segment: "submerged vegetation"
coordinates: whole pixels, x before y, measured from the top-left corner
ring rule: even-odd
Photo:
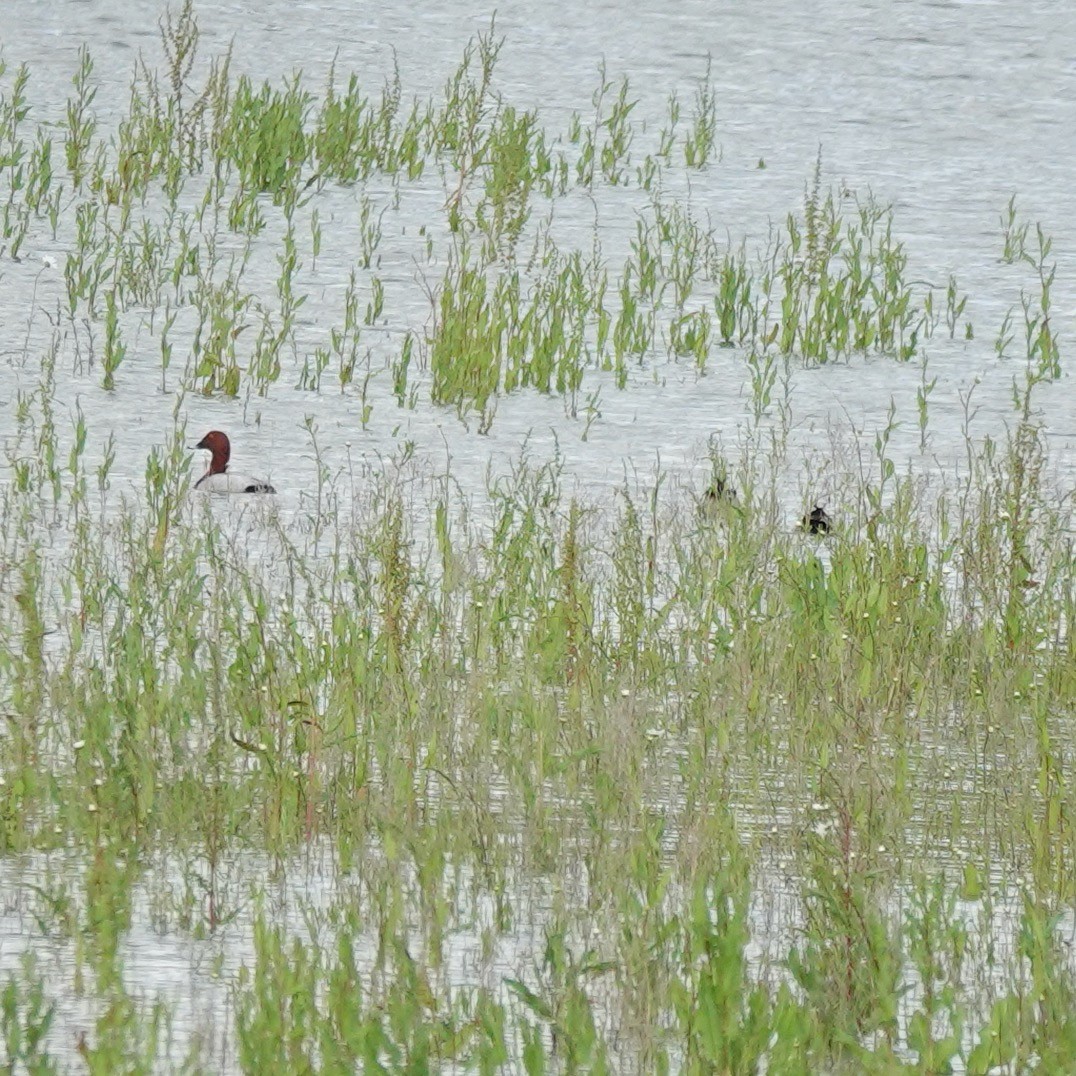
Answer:
[[[956,279],[937,289],[912,283],[891,208],[822,187],[820,159],[803,201],[756,251],[695,213],[673,179],[719,159],[717,103],[708,69],[687,107],[673,96],[660,132],[635,128],[631,85],[602,71],[590,102],[558,134],[498,90],[494,30],[472,43],[439,97],[407,101],[398,74],[373,95],[335,68],[320,95],[303,73],[278,86],[232,75],[230,55],[204,60],[190,2],[162,18],[163,67],[139,60],[125,116],[109,130],[95,112],[94,59],[83,49],[60,130],[34,119],[29,70],[4,73],[0,101],[0,249],[6,275],[21,271],[28,241],[49,237],[67,251],[52,309],[34,291],[5,431],[0,527],[0,853],[9,899],[35,939],[0,991],[3,1058],[14,1071],[57,1072],[77,1054],[88,1071],[798,1073],[1064,1071],[1076,1051],[1076,969],[1059,927],[1076,894],[1075,795],[1068,782],[1076,716],[1072,497],[1057,488],[1034,401],[1061,372],[1049,237],[1007,210],[1003,257],[1031,274],[996,343],[999,356],[1019,351],[1011,429],[982,443],[965,430],[966,467],[935,481],[904,471],[891,448],[895,414],[853,461],[829,461],[830,519],[809,466],[791,518],[781,488],[790,467],[789,370],[862,355],[923,366],[915,419],[924,442],[932,425],[925,341],[974,335]],[[559,455],[490,472],[478,507],[451,467],[433,475],[405,449],[389,466],[333,474],[306,419],[319,484],[291,513],[272,503],[224,505],[191,497],[182,403],[189,394],[256,399],[289,387],[346,396],[357,430],[376,407],[449,407],[487,432],[506,393],[557,394],[584,432],[596,418],[595,384],[617,391],[662,362],[708,368],[720,354],[742,363],[753,421],[734,461],[715,444],[701,498],[664,474],[591,498],[567,484]],[[111,419],[59,403],[64,378],[120,393],[149,384],[174,397],[173,427],[148,456],[136,497],[117,483],[115,440],[92,454],[89,433]],[[222,1004],[181,1024],[175,1000],[145,997],[129,971],[131,933],[187,943]],[[553,207],[603,187],[638,197],[618,264],[597,228],[580,243],[561,240]],[[424,301],[413,307],[384,252],[398,207],[432,189],[439,208],[413,225]],[[318,266],[342,261],[331,326],[309,318]],[[67,954],[58,970],[36,951],[43,940]],[[225,940],[250,942],[229,966]]]

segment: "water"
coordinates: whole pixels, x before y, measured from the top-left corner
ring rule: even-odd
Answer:
[[[620,20],[601,8],[568,13],[526,5],[498,7],[496,30],[506,38],[499,69],[501,91],[519,106],[539,108],[548,130],[563,129],[572,108],[587,112],[601,57],[612,79],[627,75],[638,100],[636,125],[659,125],[669,93],[678,93],[686,111],[709,54],[718,98],[721,163],[692,176],[682,196],[733,238],[761,244],[771,222],[798,208],[820,149],[825,179],[896,204],[898,234],[909,245],[910,275],[940,287],[956,272],[977,339],[926,342],[933,392],[930,453],[919,455],[913,406],[922,371],[884,359],[860,359],[796,373],[791,390],[800,451],[828,453],[826,425],[874,438],[892,396],[904,425],[897,454],[921,469],[952,466],[963,456],[961,393],[975,387],[976,432],[995,432],[1013,417],[1010,386],[1020,364],[997,362],[992,345],[1003,317],[1031,282],[1026,272],[1000,264],[1000,213],[1013,192],[1024,212],[1056,237],[1055,327],[1064,340],[1073,309],[1076,208],[1065,162],[1076,55],[1066,55],[1065,15],[1048,5],[937,4],[828,6],[810,15],[791,6],[692,5],[672,16],[658,4]],[[566,421],[562,402],[526,392],[501,402],[489,437],[477,437],[450,412],[423,404],[413,413],[393,407],[386,373],[374,376],[370,427],[360,429],[354,394],[289,392],[287,373],[266,400],[252,399],[241,413],[231,401],[187,399],[182,408],[192,443],[211,425],[232,429],[237,463],[271,475],[283,494],[312,485],[311,445],[295,416],[314,414],[321,430],[320,445],[332,470],[343,468],[345,442],[366,459],[391,455],[410,440],[419,454],[476,478],[488,461],[510,458],[526,432],[536,453],[549,452],[554,436],[585,487],[621,483],[625,457],[648,471],[656,462],[701,482],[705,443],[714,434],[732,454],[748,418],[742,360],[718,353],[701,379],[688,362],[638,371],[627,394],[596,374],[585,388],[599,391],[600,418],[581,442],[582,421]],[[417,19],[390,6],[365,5],[357,26],[352,4],[226,5],[200,7],[201,56],[213,56],[232,43],[235,71],[282,78],[300,67],[319,88],[335,55],[338,71],[358,70],[372,92],[396,61],[407,96],[437,92],[474,34],[488,28],[488,15],[448,4]],[[125,103],[136,55],[159,59],[156,3],[123,6],[12,3],[3,47],[8,64],[30,64],[32,101],[45,114],[59,114],[82,42],[95,56],[102,128]],[[95,375],[62,380],[58,394],[69,407],[76,396],[90,417],[108,409],[121,447],[120,474],[138,481],[145,453],[169,426],[173,398],[158,392],[156,340],[133,324],[118,396],[104,394]],[[423,327],[430,313],[422,281],[437,282],[444,263],[416,264],[418,224],[435,220],[445,195],[431,169],[398,211],[386,209],[379,273],[387,289],[385,332],[367,334],[375,367],[407,329]],[[301,312],[300,357],[324,341],[329,325],[341,322],[340,298],[354,252],[343,239],[355,223],[355,195],[331,192],[318,202],[326,234],[326,252],[300,276],[311,297]],[[63,244],[32,236],[24,263],[5,267],[6,357],[20,355],[28,309],[51,310],[62,295]],[[1069,393],[1048,390],[1039,396],[1057,467],[1068,468],[1076,452],[1076,424]],[[614,191],[600,208],[603,247],[613,266],[646,199],[637,192]],[[595,213],[588,199],[568,199],[559,230],[588,244]],[[246,283],[255,292],[276,278],[275,248],[267,240],[261,270]],[[0,399],[7,400],[28,375],[0,372]],[[48,324],[35,312],[29,354],[46,341]],[[107,427],[93,422],[90,447],[102,445]],[[389,203],[375,181],[369,194],[379,209]],[[40,256],[54,255],[58,267],[41,272]]]
[[[1076,197],[1070,165],[1076,145],[1076,12],[1052,2],[763,3],[655,3],[568,5],[532,0],[497,4],[496,32],[505,36],[496,85],[515,106],[538,108],[547,131],[565,131],[572,110],[588,114],[601,60],[614,81],[626,75],[639,102],[632,117],[642,151],[656,135],[673,92],[686,111],[709,62],[717,94],[721,161],[700,172],[678,173],[669,192],[753,250],[790,211],[798,210],[819,154],[824,182],[875,195],[896,208],[895,232],[909,247],[910,275],[942,290],[954,272],[976,332],[971,342],[941,334],[926,343],[927,377],[937,377],[925,450],[914,420],[922,367],[873,356],[791,372],[792,445],[782,497],[790,522],[811,498],[840,510],[841,476],[885,422],[891,400],[901,423],[890,448],[899,465],[938,482],[960,470],[965,458],[965,425],[972,436],[998,435],[1015,420],[1010,388],[1023,363],[996,358],[994,341],[1005,314],[1033,282],[1026,268],[1002,265],[1000,217],[1010,196],[1055,239],[1054,325],[1066,360],[1076,309]],[[661,469],[695,491],[707,484],[711,438],[735,466],[750,427],[750,386],[740,353],[715,351],[703,376],[690,363],[656,360],[633,372],[626,392],[596,371],[589,376],[572,419],[563,400],[526,391],[500,401],[489,433],[430,402],[421,373],[415,410],[397,408],[385,366],[409,328],[421,332],[431,315],[427,292],[444,270],[443,185],[433,168],[393,206],[391,188],[376,177],[365,189],[384,228],[376,272],[386,287],[385,316],[363,339],[371,351],[370,418],[363,426],[357,385],[311,393],[294,388],[299,369],[288,369],[266,398],[183,398],[178,409],[191,445],[212,426],[232,433],[234,466],[272,479],[283,515],[299,514],[315,486],[318,456],[347,489],[413,453],[422,473],[450,472],[466,496],[479,496],[488,470],[503,471],[526,449],[533,461],[561,452],[569,479],[590,496]],[[232,47],[234,72],[277,81],[300,68],[319,91],[332,62],[342,74],[356,70],[372,94],[397,65],[406,97],[437,93],[474,35],[488,29],[492,11],[448,2],[412,6],[378,1],[199,3],[202,61]],[[31,122],[60,119],[83,43],[94,57],[100,130],[111,130],[125,105],[136,57],[160,61],[157,2],[6,0],[2,46],[8,66],[30,65]],[[68,332],[56,370],[58,414],[87,414],[91,465],[113,435],[119,450],[112,496],[139,497],[147,452],[172,429],[182,345],[162,393],[157,340],[139,311],[123,320],[129,355],[110,394],[80,359]],[[219,1032],[229,1005],[226,985],[250,950],[249,918],[241,917],[213,943],[179,941],[153,932],[145,893],[124,955],[130,985],[173,1006],[177,1043],[207,1025]],[[55,241],[39,227],[32,230],[21,260],[0,265],[0,441],[14,435],[16,396],[38,385],[38,357],[53,333],[47,316],[64,302],[63,261],[73,237],[68,226]],[[301,362],[340,321],[343,291],[357,245],[357,194],[329,189],[316,203],[327,238],[317,264],[304,264],[296,287],[309,295],[297,335]],[[609,264],[623,257],[647,199],[643,191],[601,189],[594,200],[568,195],[555,223],[558,241],[588,249],[596,218]],[[1076,456],[1076,407],[1067,372],[1038,396],[1054,482],[1070,489]],[[11,969],[31,929],[21,896],[0,915],[0,968]],[[273,294],[277,235],[268,229],[245,283],[254,292]],[[4,891],[30,892],[47,867],[6,861],[1,867]],[[309,900],[334,891],[329,871],[295,871],[290,883]],[[517,973],[526,936],[488,965],[499,974]],[[73,1001],[60,1020],[61,1036],[85,1023],[85,1006]],[[67,974],[70,945],[38,950]],[[432,261],[418,231],[429,224],[437,240]],[[363,302],[370,295],[369,273],[361,273]],[[303,419],[317,423],[317,451]],[[1023,354],[1018,322],[1012,355]],[[588,395],[600,415],[584,418]]]

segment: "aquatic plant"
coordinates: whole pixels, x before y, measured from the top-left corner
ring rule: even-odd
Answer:
[[[1002,250],[1022,290],[994,345],[1013,371],[1011,424],[977,440],[966,396],[965,467],[927,479],[900,462],[901,423],[926,447],[939,424],[933,347],[972,344],[966,297],[949,269],[922,286],[891,206],[827,185],[820,157],[801,205],[760,242],[702,214],[668,177],[720,165],[719,105],[708,69],[689,104],[672,97],[657,128],[637,123],[637,91],[604,67],[563,135],[499,83],[496,27],[476,37],[437,95],[409,100],[395,69],[375,92],[333,64],[322,87],[301,71],[282,84],[232,77],[228,54],[204,61],[191,2],[162,18],[162,62],[140,57],[123,117],[97,114],[92,56],[83,49],[56,127],[36,114],[28,69],[0,75],[0,207],[4,256],[22,257],[30,237],[61,236],[64,272],[48,309],[36,300],[14,345],[0,489],[0,838],[8,898],[35,950],[46,938],[64,957],[7,965],[0,988],[4,1064],[44,1073],[82,1062],[95,1071],[210,1070],[845,1072],[1062,1070],[1073,1050],[1074,977],[1061,929],[1076,887],[1071,756],[1076,698],[1073,500],[1056,481],[1038,407],[1062,369],[1051,237],[1008,207]],[[507,393],[561,396],[568,426],[586,437],[610,394],[678,367],[692,379],[742,366],[743,443],[712,442],[692,477],[666,468],[604,492],[566,481],[564,459],[525,448],[466,488],[456,464],[419,458],[405,428],[390,459],[346,443],[319,411],[330,388],[348,401],[349,439],[389,410],[434,405],[488,433]],[[196,392],[256,424],[265,398],[286,394],[311,480],[285,509],[263,504],[230,511],[192,497],[185,406]],[[914,403],[890,408],[847,447],[794,457],[790,445],[792,375],[863,356],[915,364]],[[175,999],[143,997],[133,984],[132,936],[147,927],[198,952],[197,989],[224,993],[208,1027],[179,1026]],[[143,454],[79,393],[121,398],[147,364],[172,413],[167,428]],[[612,228],[557,229],[566,201],[627,207]],[[835,524],[814,536],[795,525],[818,499]]]

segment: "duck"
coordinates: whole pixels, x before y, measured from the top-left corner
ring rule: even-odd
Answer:
[[[211,452],[211,456],[207,472],[195,484],[193,489],[205,492],[231,494],[276,494],[275,488],[266,481],[227,470],[230,454],[230,441],[226,434],[217,430],[211,430],[194,447]]]
[[[711,504],[723,503],[731,505],[736,505],[738,501],[738,495],[736,489],[727,484],[725,479],[719,477],[708,487],[704,494],[705,500]]]
[[[801,521],[801,527],[815,535],[825,535],[831,531],[833,524],[832,519],[822,506],[815,504],[809,514],[804,515]]]

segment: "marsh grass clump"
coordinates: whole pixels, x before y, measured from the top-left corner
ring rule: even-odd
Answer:
[[[312,97],[302,90],[297,80],[278,91],[265,83],[256,91],[250,79],[243,75],[239,80],[229,104],[229,123],[220,132],[220,157],[235,164],[243,190],[270,193],[277,202],[289,193],[293,197],[307,152],[305,128]]]
[[[282,376],[316,392],[337,348],[313,332],[298,312],[308,300],[320,257],[343,258],[370,296],[366,324],[425,346],[433,376],[404,390],[398,362],[379,349],[366,349],[370,378],[385,368],[404,403],[422,387],[432,401],[479,413],[484,428],[494,420],[498,396],[532,387],[562,396],[574,417],[588,371],[611,371],[619,388],[627,387],[631,369],[688,359],[705,374],[718,346],[740,349],[757,375],[760,415],[768,406],[777,358],[820,364],[867,352],[911,360],[942,318],[932,291],[914,286],[890,206],[824,189],[819,159],[802,207],[755,250],[722,223],[695,217],[661,180],[674,164],[681,108],[674,98],[655,150],[646,150],[634,115],[638,99],[629,82],[600,68],[590,114],[576,113],[563,137],[547,131],[539,112],[507,97],[497,73],[503,42],[494,25],[471,41],[440,94],[407,102],[395,69],[376,93],[331,63],[323,89],[298,70],[280,84],[232,76],[230,54],[205,58],[193,3],[185,2],[161,18],[161,63],[138,57],[126,114],[110,129],[97,118],[94,58],[83,48],[65,112],[63,176],[55,174],[51,139],[32,111],[29,71],[20,68],[0,96],[3,237],[13,257],[40,221],[68,241],[65,274],[70,339],[93,358],[104,338],[103,382],[111,386],[123,354],[116,327],[129,322],[128,341],[145,331],[165,344],[157,311],[165,295],[174,311],[163,322],[189,340],[196,357],[183,374],[183,388],[233,397],[246,388],[267,396]],[[386,249],[414,257],[392,217],[408,195],[423,203],[426,262],[445,269],[419,282],[438,310],[429,322],[397,324],[384,302],[385,279],[377,270]],[[625,259],[613,262],[604,251],[618,239],[597,221],[576,240],[553,240],[555,222],[579,190],[603,200],[603,190],[631,192],[636,232]],[[1037,256],[1016,224],[1009,228],[1011,256],[1037,266],[1039,301],[1024,302],[1026,337],[1056,377],[1057,362],[1049,316],[1049,240],[1040,230]],[[698,88],[683,146],[686,168],[708,167],[717,154],[718,107],[709,67]],[[349,224],[337,238],[321,228],[321,207],[358,203],[358,237]],[[951,274],[946,291],[944,321],[953,336],[966,305]],[[249,285],[249,266],[276,262],[275,288]],[[375,216],[367,186],[386,183],[391,191]],[[350,385],[355,363],[347,358],[340,385]],[[368,377],[361,382],[364,409],[371,406]]]
[[[87,861],[84,958],[98,996],[119,1022],[87,1029],[86,1049],[143,1058],[168,1048],[122,991],[124,948],[146,872],[129,850],[174,858],[157,914],[195,934],[228,934],[251,893],[236,873],[237,855],[267,856],[280,869],[322,847],[337,865],[328,918],[304,936],[261,910],[227,1036],[241,1069],[263,1066],[266,1041],[285,1042],[294,1064],[326,1058],[470,1065],[501,1058],[635,1069],[677,1064],[699,1071],[742,1063],[881,1072],[906,1055],[965,1063],[1045,1048],[1066,1030],[1068,976],[1042,910],[1027,913],[1021,961],[998,976],[967,977],[993,943],[967,925],[967,904],[1005,898],[994,877],[1018,877],[1036,910],[1074,891],[1067,790],[1061,762],[1075,683],[1064,616],[1072,609],[1071,549],[1055,540],[1070,519],[1035,465],[1034,435],[1014,433],[1002,452],[987,445],[964,485],[931,503],[905,478],[880,505],[871,486],[824,548],[767,522],[776,510],[761,467],[742,469],[738,509],[700,518],[692,499],[624,490],[607,506],[565,490],[560,465],[520,465],[488,488],[488,520],[458,514],[438,482],[426,495],[391,478],[375,483],[348,534],[311,558],[308,532],[271,515],[232,520],[183,499],[189,473],[180,435],[148,462],[145,495],[112,518],[85,513],[77,481],[62,480],[56,506],[71,547],[65,566],[52,562],[15,486],[4,491],[3,543],[22,565],[17,589],[0,609],[8,734],[0,743],[5,849],[80,849]],[[48,995],[28,972],[11,979],[10,1056],[48,1048]],[[480,919],[485,985],[466,986],[447,971],[461,921]],[[770,904],[774,862],[785,862],[795,931],[770,934],[751,909]],[[1012,998],[1044,990],[1054,1013],[1025,1019]],[[492,955],[503,942],[531,955],[506,966]],[[991,1054],[995,1023],[1016,1045]],[[1023,586],[1022,557],[1034,564],[1037,587]]]
[[[450,265],[437,295],[433,329],[428,340],[428,361],[432,376],[433,402],[454,404],[461,410],[473,409],[492,419],[492,406],[498,394],[528,387],[566,395],[573,415],[586,368],[593,362],[588,317],[601,302],[602,277],[592,264],[577,256],[564,259],[553,249],[543,258],[542,275],[528,284],[520,273],[498,274],[471,262],[465,253]]]
[[[906,362],[916,354],[919,338],[931,335],[935,325],[924,309],[914,302],[912,288],[905,278],[907,255],[892,233],[892,211],[869,198],[857,206],[853,220],[846,222],[833,193],[821,197],[817,184],[807,198],[803,222],[791,216],[786,220],[786,246],[776,274],[781,287],[772,338],[782,351],[800,354],[809,361],[821,363],[856,352],[880,351]]]
[[[576,181],[583,186],[590,188],[601,178],[614,185],[629,182],[630,150],[634,137],[630,116],[637,102],[630,98],[630,83],[626,77],[620,80],[619,89],[615,80],[609,77],[604,62],[598,68],[599,83],[591,98],[593,113],[588,117],[577,112],[572,115],[567,134],[570,143],[579,147],[575,163]]]

